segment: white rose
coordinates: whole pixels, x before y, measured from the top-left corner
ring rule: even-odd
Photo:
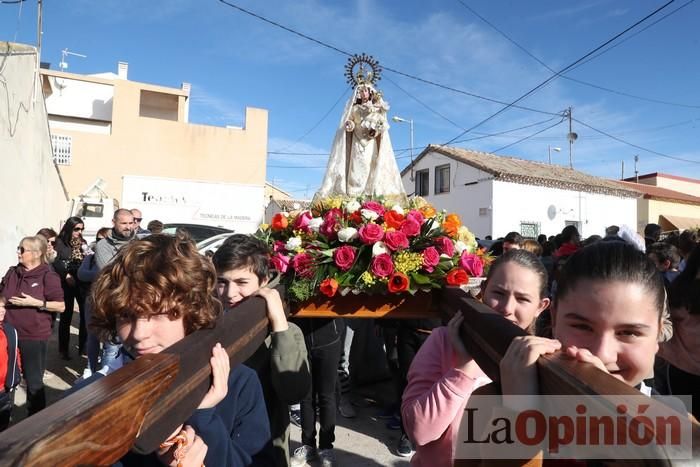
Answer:
[[[454,245],[455,247],[455,251],[459,254],[468,249],[468,247],[464,242],[460,241],[456,241]]]
[[[386,246],[384,242],[380,241],[374,244],[372,248],[372,256],[374,257],[385,253],[389,254],[390,252],[387,246]]]
[[[379,216],[376,212],[369,209],[362,209],[361,211],[361,215],[365,220],[370,221],[376,220]]]
[[[337,234],[340,242],[344,242],[346,243],[352,241],[358,237],[358,232],[356,228],[350,227],[345,227],[347,228],[340,229]]]
[[[352,200],[346,204],[346,210],[348,213],[352,213],[358,210],[361,206],[359,202],[355,200]]]
[[[313,231],[314,232],[319,232],[321,226],[323,222],[323,219],[319,217],[315,217],[317,218],[312,218],[309,222],[308,226],[309,230]]]
[[[302,239],[299,237],[292,237],[290,238],[289,238],[285,245],[286,250],[291,251],[295,251],[299,248],[300,248],[302,243]]]
[[[284,217],[289,218],[290,215],[289,212],[283,211],[281,213]]]
[[[404,209],[399,205],[395,205],[390,209],[392,210],[399,214],[404,215]]]

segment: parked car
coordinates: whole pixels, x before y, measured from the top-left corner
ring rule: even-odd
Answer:
[[[174,235],[177,229],[181,228],[187,231],[195,242],[198,243],[213,236],[221,234],[233,234],[235,231],[226,228],[207,225],[182,223],[170,223],[164,225],[163,233]]]
[[[209,251],[211,255],[216,252],[226,239],[230,237],[235,232],[228,232],[226,233],[218,234],[197,243],[197,248],[200,254],[205,255]]]

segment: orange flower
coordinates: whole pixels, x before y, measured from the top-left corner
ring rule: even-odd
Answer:
[[[448,214],[442,224],[443,228],[448,235],[455,238],[458,233],[458,230],[461,225],[461,221],[458,215],[454,214]]]
[[[405,217],[404,215],[392,210],[385,212],[384,216],[384,220],[387,227],[395,229],[399,229]]]
[[[320,287],[320,292],[329,297],[333,297],[336,293],[339,285],[337,281],[332,278],[327,278],[321,282]]]
[[[430,218],[435,217],[436,213],[436,211],[432,205],[427,204],[425,205],[418,209],[425,218]]]
[[[450,270],[446,276],[446,281],[448,285],[458,286],[467,283],[469,279],[467,272],[463,269],[459,268],[455,268]]]
[[[284,230],[288,225],[288,220],[286,216],[282,213],[276,213],[273,217],[271,223],[271,229],[277,231]]]
[[[403,292],[407,290],[409,286],[409,280],[407,276],[403,273],[397,272],[390,277],[387,285],[389,292],[398,293]]]

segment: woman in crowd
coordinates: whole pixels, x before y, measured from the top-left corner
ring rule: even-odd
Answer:
[[[79,331],[79,353],[83,355],[87,336],[84,315],[84,306],[87,290],[85,286],[77,277],[77,272],[87,251],[87,244],[82,235],[84,224],[81,218],[75,216],[68,219],[61,230],[56,241],[56,247],[57,257],[53,264],[54,268],[61,278],[65,304],[65,312],[61,314],[58,333],[59,351],[64,360],[70,360],[70,327],[73,315],[75,301],[77,300],[80,314]]]
[[[404,425],[417,450],[411,461],[412,466],[451,466],[454,456],[456,439],[464,408],[471,393],[478,387],[491,381],[484,374],[465,349],[459,336],[459,329],[463,322],[462,314],[458,312],[445,327],[436,328],[418,352],[408,372],[408,385],[403,395],[402,412]],[[543,266],[534,254],[524,250],[512,249],[498,258],[491,267],[483,290],[483,302],[497,312],[523,329],[531,330],[535,319],[550,304],[547,295],[547,274]]]
[[[49,264],[53,263],[55,259],[57,254],[55,250],[56,241],[58,234],[51,228],[43,228],[38,231],[36,235],[41,235],[46,239],[47,243],[47,259]]]
[[[52,312],[62,313],[65,305],[59,276],[47,265],[47,244],[44,236],[24,237],[17,249],[18,264],[9,268],[0,285],[0,305],[6,308],[5,320],[17,330],[22,369],[27,385],[27,411],[30,416],[46,406],[43,378],[46,368],[48,342],[51,335]]]
[[[195,244],[182,238],[166,235],[152,235],[127,244],[109,265],[98,276],[93,287],[94,308],[91,326],[105,339],[120,338],[123,343],[125,364],[146,354],[158,353],[199,329],[214,327],[222,311],[221,303],[213,296],[217,278],[213,265],[197,252]],[[129,452],[121,461],[122,465],[154,465],[231,466],[270,465],[270,431],[260,383],[254,371],[242,364],[230,370],[228,356],[219,343],[213,347],[211,362],[213,379],[211,388],[195,411],[186,422],[179,436],[187,438],[182,459],[173,459],[179,445],[165,446],[158,452],[147,456]],[[99,372],[94,378],[102,377]]]

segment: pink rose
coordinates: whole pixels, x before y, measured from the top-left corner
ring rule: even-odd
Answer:
[[[286,251],[285,246],[285,242],[284,242],[277,240],[273,242],[273,252],[275,253],[282,252]]]
[[[478,277],[482,276],[483,272],[484,264],[482,259],[478,255],[467,253],[466,249],[462,254],[459,261],[460,266],[467,271],[471,275],[469,276]]]
[[[417,236],[420,232],[421,224],[415,220],[411,218],[406,218],[401,225],[400,230],[402,232],[408,237],[413,237]]]
[[[290,260],[289,256],[278,254],[274,254],[270,260],[275,269],[279,272],[283,274],[287,272],[289,266]]]
[[[362,226],[359,230],[359,235],[362,242],[366,244],[373,244],[377,242],[382,240],[384,236],[384,229],[377,224],[369,223]]]
[[[433,272],[435,268],[438,264],[440,259],[440,254],[436,248],[431,246],[427,248],[422,252],[423,258],[423,268],[428,272]]]
[[[408,248],[409,244],[407,236],[403,232],[399,231],[390,231],[385,234],[385,239],[384,241],[388,248],[393,251],[402,250]]]
[[[293,223],[293,230],[300,230],[304,232],[309,232],[309,223],[312,218],[312,213],[309,211],[304,211],[296,217]]]
[[[444,236],[436,238],[434,242],[440,254],[444,254],[450,257],[454,256],[454,245],[453,241],[449,238]]]
[[[424,224],[425,218],[421,212],[417,210],[411,210],[406,216],[407,219],[412,219],[416,221],[420,225]]]
[[[345,271],[349,270],[352,266],[354,262],[356,254],[355,252],[355,248],[350,246],[343,246],[336,249],[333,254],[333,258],[335,263],[341,271]]]
[[[373,211],[379,215],[380,216],[384,215],[385,210],[381,203],[374,201],[367,201],[362,205],[362,209],[367,209]]]
[[[293,257],[292,261],[292,265],[299,276],[306,278],[313,278],[315,271],[313,258],[306,253],[300,253]]]
[[[382,277],[387,277],[394,273],[394,265],[391,256],[388,254],[381,254],[374,257],[371,263],[370,268],[372,272],[375,276]]]

